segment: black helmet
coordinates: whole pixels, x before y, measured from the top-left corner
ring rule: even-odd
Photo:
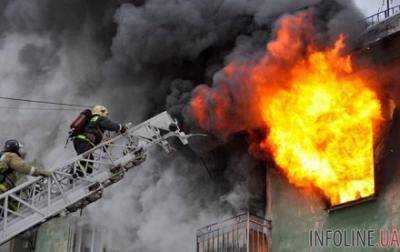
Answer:
[[[5,142],[4,149],[5,152],[12,152],[18,154],[20,150],[20,149],[22,146],[19,141],[12,139],[13,140],[8,140]]]

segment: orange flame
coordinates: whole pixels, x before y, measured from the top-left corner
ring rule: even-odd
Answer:
[[[373,153],[374,131],[381,119],[381,104],[369,81],[353,69],[351,56],[341,54],[345,46],[344,36],[340,36],[332,47],[320,49],[316,46],[313,27],[309,14],[303,13],[293,16],[286,16],[280,21],[276,39],[268,44],[266,54],[255,63],[241,64],[233,62],[224,71],[226,80],[213,89],[202,87],[196,92],[191,104],[192,113],[202,128],[223,134],[234,132],[237,128],[248,129],[252,126],[266,126],[269,130],[267,135],[260,145],[261,149],[268,151],[292,184],[304,188],[318,188],[334,205],[370,196],[375,193],[374,176],[374,160]],[[230,89],[232,100],[230,104],[224,98]],[[236,91],[241,90],[241,95],[235,96]],[[232,128],[232,123],[241,125]]]
[[[341,38],[333,49],[323,52],[311,52],[306,61],[298,65],[292,70],[295,76],[289,85],[289,89],[280,91],[272,97],[267,97],[261,100],[261,115],[270,129],[268,137],[262,145],[270,150],[276,162],[284,171],[291,182],[298,186],[306,186],[311,184],[321,189],[330,200],[333,205],[372,195],[374,191],[373,131],[374,121],[380,119],[380,104],[374,92],[367,88],[363,80],[357,76],[353,76],[349,57],[340,57],[337,49],[343,44]],[[347,79],[340,76],[341,71],[350,74]]]

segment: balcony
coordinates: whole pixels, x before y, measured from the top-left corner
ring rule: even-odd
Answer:
[[[269,250],[271,222],[267,220],[245,213],[223,221],[219,223],[215,223],[197,230],[196,241],[197,252],[223,252],[227,251],[248,252],[268,252]]]

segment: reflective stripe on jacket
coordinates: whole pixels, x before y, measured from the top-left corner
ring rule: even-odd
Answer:
[[[95,147],[95,145],[86,135],[80,134],[74,137],[76,139],[80,139],[86,141],[92,145],[92,147]]]
[[[102,140],[104,131],[112,131],[117,132],[121,130],[122,129],[122,125],[113,121],[112,121],[106,117],[103,117],[98,115],[94,115],[89,121],[86,126],[85,126],[83,135],[85,136],[95,145],[99,144]]]

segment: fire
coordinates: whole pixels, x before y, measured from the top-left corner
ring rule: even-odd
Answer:
[[[381,119],[381,104],[369,81],[354,69],[351,56],[344,54],[345,42],[344,36],[340,36],[334,45],[322,48],[315,45],[315,34],[309,14],[304,13],[285,17],[279,23],[276,39],[267,45],[266,54],[258,61],[246,64],[234,62],[224,70],[225,80],[213,89],[203,87],[197,90],[191,104],[193,114],[202,128],[226,134],[227,131],[233,133],[238,126],[232,128],[232,122],[239,123],[241,129],[248,129],[254,126],[267,126],[266,138],[259,144],[260,148],[270,154],[291,183],[302,188],[318,188],[330,201],[334,205],[373,195],[375,191],[374,178],[374,158],[373,154],[374,132]],[[230,89],[232,100],[230,104],[224,98],[228,92]],[[241,90],[241,95],[235,96],[236,90]]]
[[[270,150],[276,162],[283,170],[291,183],[303,187],[312,185],[322,190],[329,199],[333,205],[372,195],[374,191],[374,172],[373,143],[374,121],[380,118],[380,104],[374,92],[367,87],[362,79],[357,76],[353,76],[349,57],[340,57],[336,48],[323,52],[313,51],[305,61],[293,68],[294,77],[289,84],[289,88],[278,92],[272,97],[266,97],[261,100],[261,116],[270,129],[269,135],[261,145]],[[351,75],[342,79],[340,71]],[[341,38],[337,44],[342,44]]]

